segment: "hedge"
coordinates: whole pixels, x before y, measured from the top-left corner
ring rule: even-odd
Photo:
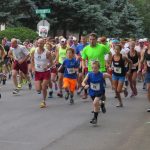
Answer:
[[[27,39],[32,40],[36,39],[37,36],[38,38],[38,34],[32,30],[28,28],[24,27],[19,27],[15,28],[7,28],[6,30],[0,31],[0,39],[4,38],[2,37],[7,37],[9,41],[10,40],[13,38],[16,38],[21,40],[22,42],[26,40]]]

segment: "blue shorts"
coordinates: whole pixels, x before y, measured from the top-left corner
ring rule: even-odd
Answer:
[[[125,76],[117,76],[113,74],[112,75],[112,80],[118,81],[123,83],[125,80]]]
[[[150,72],[147,72],[145,76],[145,81],[146,83],[150,83]]]

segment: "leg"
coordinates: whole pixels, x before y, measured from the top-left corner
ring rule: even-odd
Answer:
[[[63,73],[58,73],[58,82],[59,90],[60,90],[58,94],[56,94],[60,97],[63,97],[62,91],[63,81]]]
[[[133,72],[132,79],[132,83],[134,91],[134,95],[138,95],[137,94],[136,82],[137,76],[137,72],[135,72],[137,71]]]
[[[120,81],[118,83],[117,89],[116,93],[117,91],[117,96],[119,101],[119,105],[116,106],[120,107],[123,107],[123,104],[120,93],[122,92],[123,85],[124,83]]]
[[[93,101],[94,114],[93,118],[90,122],[90,123],[95,124],[97,124],[97,120],[99,109],[100,102],[99,104],[100,98],[99,97],[95,97]]]
[[[17,78],[18,71],[16,70],[12,70],[12,74],[13,82],[16,89],[18,85]]]

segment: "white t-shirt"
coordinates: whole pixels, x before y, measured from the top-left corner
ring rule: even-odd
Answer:
[[[135,46],[135,50],[140,53],[142,50],[140,47],[141,46]]]
[[[10,47],[10,52],[11,50],[14,58],[14,59],[18,61],[24,58],[28,55],[29,55],[29,51],[27,50],[25,46],[21,45],[18,45],[17,48],[14,48]]]
[[[45,68],[49,63],[50,63],[48,59],[47,58],[46,53],[47,53],[46,49],[42,52],[44,53],[39,54],[38,52],[38,48],[37,47],[34,53],[34,56],[35,70],[39,72],[44,72],[50,70],[49,67],[46,71]]]

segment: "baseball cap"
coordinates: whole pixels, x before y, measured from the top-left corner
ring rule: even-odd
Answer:
[[[66,40],[67,39],[63,38],[62,37],[61,42],[66,42]]]

